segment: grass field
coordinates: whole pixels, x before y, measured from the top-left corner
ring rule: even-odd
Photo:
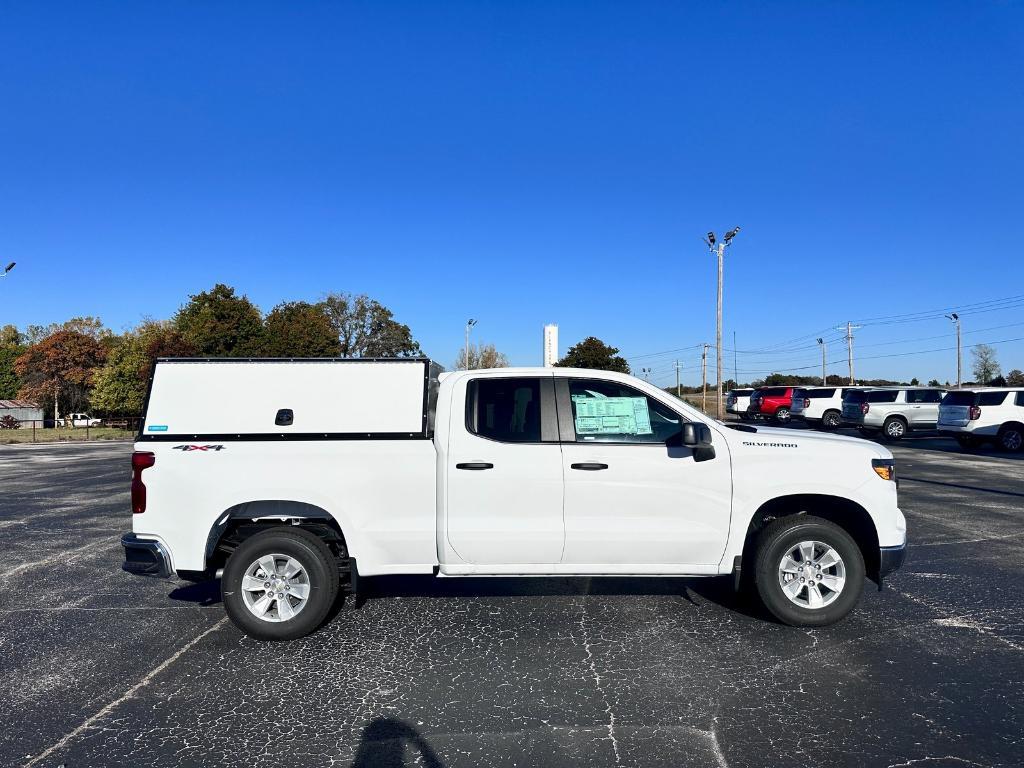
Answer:
[[[8,430],[0,430],[0,444],[30,443],[35,442],[45,443],[72,441],[130,439],[136,434],[134,430],[129,430],[112,427],[79,427],[75,428],[46,429],[42,428],[33,429],[27,428]]]

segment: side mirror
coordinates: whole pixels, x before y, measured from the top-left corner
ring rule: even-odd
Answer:
[[[681,441],[684,446],[693,447],[693,457],[695,462],[701,462],[715,458],[716,453],[712,443],[712,434],[710,428],[705,424],[697,422],[687,422],[682,425]]]

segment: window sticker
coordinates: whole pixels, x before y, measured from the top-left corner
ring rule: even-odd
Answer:
[[[575,427],[578,435],[648,435],[653,433],[647,401],[646,397],[590,397],[578,395],[573,397],[575,408]]]

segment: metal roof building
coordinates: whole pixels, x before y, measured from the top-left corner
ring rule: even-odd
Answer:
[[[0,400],[0,418],[9,415],[21,422],[42,421],[43,417],[43,409],[34,403],[22,400]]]

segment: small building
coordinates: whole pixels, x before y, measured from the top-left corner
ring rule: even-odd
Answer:
[[[22,423],[25,427],[31,426],[31,421],[38,421],[40,426],[43,419],[43,409],[34,403],[22,400],[0,400],[0,420],[5,416],[10,416]]]

